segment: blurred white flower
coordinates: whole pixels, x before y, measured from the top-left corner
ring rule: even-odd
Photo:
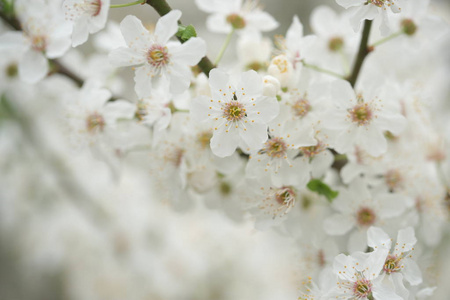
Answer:
[[[144,27],[139,19],[134,16],[130,15],[124,18],[120,25],[122,33],[124,37],[128,47],[121,47],[112,51],[109,57],[112,64],[118,66],[130,66],[137,65],[135,72],[135,90],[140,98],[150,96],[152,89],[168,82],[170,83],[170,91],[175,94],[183,93],[190,85],[191,73],[190,67],[196,65],[206,53],[206,47],[205,43],[202,39],[194,37],[182,44],[178,42],[169,42],[169,40],[178,30],[178,21],[181,16],[181,12],[177,10],[173,10],[159,19],[156,25],[154,34],[149,33]]]

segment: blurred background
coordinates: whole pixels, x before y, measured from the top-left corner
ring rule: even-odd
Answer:
[[[142,170],[149,157],[137,154],[123,162],[120,179],[111,179],[108,166],[92,157],[77,158],[58,143],[64,133],[54,131],[59,121],[50,121],[58,111],[45,111],[36,106],[36,114],[40,114],[36,124],[17,124],[12,121],[1,121],[0,133],[0,300],[130,300],[134,299],[153,300],[254,300],[293,300],[298,298],[304,266],[296,260],[296,241],[277,233],[256,231],[251,221],[234,222],[219,212],[206,209],[200,205],[185,214],[176,213],[168,206],[158,201],[160,197],[150,186],[151,174]],[[326,4],[340,11],[334,0],[260,0],[261,5],[281,24],[279,28],[267,35],[284,34],[291,23],[294,15],[298,15],[305,26],[305,32],[309,32],[309,16],[315,6]],[[427,272],[439,287],[432,300],[450,300],[450,287],[447,282],[450,277],[450,241],[448,230],[442,245],[430,255],[429,262],[437,262]],[[207,14],[198,10],[193,0],[169,0],[171,7],[183,11],[182,22],[195,25],[198,35],[208,40],[208,54],[215,57],[225,37],[206,32],[204,24]],[[158,16],[149,5],[110,10],[111,18],[119,23],[127,14],[134,14],[146,23],[156,23]],[[449,21],[450,2],[446,0],[433,0],[431,11]],[[229,61],[235,57],[233,43],[223,58]],[[53,95],[49,92],[47,101],[50,106]],[[89,44],[80,49],[89,52]],[[111,0],[115,4],[128,2]],[[35,143],[32,139],[39,139],[42,143]]]

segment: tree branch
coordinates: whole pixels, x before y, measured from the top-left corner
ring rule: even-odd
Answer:
[[[354,87],[356,83],[359,74],[363,63],[365,58],[370,51],[371,51],[368,46],[368,41],[371,27],[372,23],[372,20],[365,20],[364,22],[364,26],[360,44],[359,50],[354,66],[353,70],[349,77],[347,79],[350,83],[352,87]]]
[[[169,5],[165,0],[147,0],[146,3],[154,8],[157,13],[161,16],[163,16],[170,12],[172,9]],[[198,64],[199,67],[206,76],[209,76],[209,72],[216,66],[210,61],[210,59],[206,56],[202,58]],[[179,39],[181,43],[185,42],[180,39]]]

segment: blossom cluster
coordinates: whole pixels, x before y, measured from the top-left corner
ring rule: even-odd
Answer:
[[[240,274],[250,267],[253,253],[241,245],[246,241],[230,234],[232,228],[255,230],[271,243],[289,247],[289,266],[280,277],[289,278],[300,291],[294,297],[301,299],[415,300],[432,298],[441,287],[431,271],[441,264],[432,254],[442,248],[448,229],[450,206],[450,131],[447,81],[450,70],[445,62],[450,38],[450,24],[428,12],[428,0],[335,0],[344,9],[338,12],[327,6],[317,6],[310,17],[311,34],[305,35],[304,24],[295,14],[286,33],[269,39],[280,24],[254,0],[195,0],[196,8],[208,14],[205,27],[226,40],[219,53],[210,53],[208,42],[198,36],[194,26],[183,26],[181,10],[160,11],[169,5],[163,0],[133,2],[128,5],[152,6],[162,17],[145,20],[127,14],[118,25],[109,15],[111,8],[127,11],[127,5],[112,4],[110,0],[2,0],[0,35],[0,157],[0,180],[0,237],[23,233],[23,244],[33,253],[22,263],[32,265],[42,256],[51,258],[50,267],[66,272],[68,291],[75,299],[246,299],[245,287],[226,293],[234,279],[215,274],[229,268]],[[183,251],[183,243],[198,243],[203,235],[216,240],[231,238],[223,253],[209,264],[201,254]],[[199,213],[222,216],[209,229],[198,227],[180,241],[170,237]],[[206,294],[195,294],[194,273],[209,281]],[[230,58],[234,39],[234,60],[221,61],[225,51]],[[288,299],[285,294],[273,294],[271,299]],[[205,255],[215,257],[216,246]],[[254,256],[264,265],[268,258]],[[97,289],[89,284],[99,281]]]

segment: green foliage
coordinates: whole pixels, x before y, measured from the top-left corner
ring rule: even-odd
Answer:
[[[338,192],[333,190],[326,184],[319,179],[312,179],[307,185],[308,189],[326,197],[331,203],[333,199],[337,197],[339,193]]]
[[[188,40],[192,37],[196,37],[197,35],[195,28],[191,25],[186,26],[180,25],[179,26],[178,31],[176,34],[177,37],[181,39],[182,42],[186,42]]]
[[[14,14],[14,0],[0,0],[0,9],[5,15],[9,16],[13,16]]]

